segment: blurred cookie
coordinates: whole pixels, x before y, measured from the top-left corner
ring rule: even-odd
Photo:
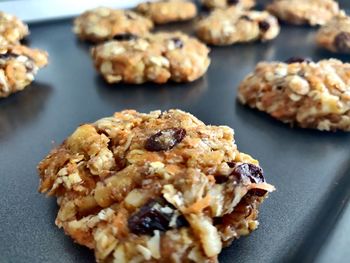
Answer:
[[[28,26],[25,24],[20,20],[14,16],[3,12],[0,12],[0,46],[11,44],[18,44],[21,39],[30,34],[29,33]]]
[[[298,58],[291,58],[286,63],[280,62],[263,62],[258,64],[254,72],[248,75],[240,85],[238,97],[241,102],[259,110],[266,112],[275,118],[287,123],[295,124],[304,128],[311,128],[328,131],[333,130],[339,130],[350,131],[350,64],[333,59],[326,60],[322,60],[316,63],[308,59]]]
[[[88,40],[94,42],[99,42],[113,39],[114,36],[120,34],[131,34],[142,35],[149,32],[153,27],[152,21],[134,12],[126,10],[117,10],[104,7],[100,7],[85,12],[74,20],[74,26],[73,30],[81,40]]]
[[[97,46],[92,49],[92,56],[96,68],[109,83],[125,82],[127,83],[140,84],[146,82],[164,83],[170,80],[177,82],[191,82],[201,77],[206,72],[210,62],[208,55],[209,49],[203,44],[196,39],[179,32],[172,33],[162,33],[150,34],[144,37],[139,37],[132,35],[121,35],[114,37],[118,40],[108,42]]]
[[[248,234],[257,228],[258,207],[275,187],[267,183],[257,160],[246,154],[239,152],[234,141],[234,131],[226,126],[218,126],[206,125],[191,114],[179,110],[155,111],[148,114],[139,113],[133,110],[127,110],[99,120],[94,123],[81,125],[56,149],[51,152],[38,166],[40,177],[40,192],[57,197],[59,209],[55,223],[78,243],[94,250],[97,262],[103,263],[118,262],[191,262],[203,263],[218,262],[218,254],[235,239]]]
[[[288,23],[298,25],[308,24],[312,26],[320,25],[324,25],[326,23],[339,13],[339,7],[337,2],[333,0],[274,0],[275,1],[267,6],[267,10],[276,16],[280,19]]]
[[[248,11],[233,7],[223,10],[218,9],[214,11],[207,17],[201,20],[197,23],[196,30],[197,36],[206,43],[214,45],[228,45],[236,43],[241,43],[254,41],[258,40],[265,41],[273,39],[279,34],[280,28],[277,19],[267,12],[252,11]]]
[[[350,17],[344,15],[340,16],[334,18],[321,28],[319,30],[316,36],[316,41],[318,45],[329,50],[333,52],[350,54]]]
[[[159,24],[164,24],[172,22],[177,22],[182,21],[189,20],[193,18],[197,15],[197,9],[195,4],[190,1],[182,0],[162,0],[160,1],[156,1],[141,3],[136,7],[136,11],[150,18],[154,23]]]
[[[234,6],[243,8],[244,9],[249,9],[253,7],[256,3],[255,4],[255,0],[201,0],[202,5],[207,8],[209,9],[222,8],[226,8],[230,6]]]
[[[43,51],[35,49],[31,49],[25,46],[19,45],[12,45],[10,46],[0,46],[0,97],[6,97],[13,93],[23,90],[27,86],[34,80],[34,77],[38,70],[48,64],[47,57],[47,53]]]

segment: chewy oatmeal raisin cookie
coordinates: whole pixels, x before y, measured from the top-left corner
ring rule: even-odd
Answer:
[[[100,7],[85,12],[74,20],[74,25],[73,30],[80,39],[95,42],[99,42],[112,39],[115,35],[128,33],[131,34],[142,35],[149,32],[153,27],[152,21],[134,12],[126,10],[118,10],[105,7]]]
[[[320,25],[324,25],[326,23],[339,13],[339,6],[337,2],[333,0],[273,0],[275,1],[267,6],[267,10],[278,17],[280,19],[288,23],[298,25],[308,24],[312,26]]]
[[[258,64],[253,73],[249,74],[240,85],[238,97],[241,102],[259,110],[266,112],[275,118],[287,123],[296,124],[301,127],[306,128],[313,128],[326,131],[333,130],[339,130],[350,131],[350,64],[333,59],[326,60],[322,60],[316,63],[308,59],[298,58],[291,58],[286,63],[280,62],[263,62]]]
[[[318,45],[329,50],[333,52],[350,54],[350,17],[343,14],[334,18],[325,25],[320,28],[316,36],[316,41]]]
[[[255,0],[202,0],[202,5],[209,9],[222,8],[226,8],[230,6],[234,6],[243,8],[244,9],[248,9],[252,8],[255,4]]]
[[[170,80],[177,82],[190,82],[199,78],[206,72],[210,62],[208,55],[209,49],[203,44],[196,39],[179,32],[172,33],[162,33],[150,34],[143,37],[139,37],[132,35],[120,35],[115,37],[116,40],[105,43],[93,48],[91,53],[93,58],[96,69],[103,75],[107,82],[112,83],[123,82],[137,84],[147,82],[164,83]]]
[[[31,49],[25,46],[19,45],[13,45],[9,46],[0,46],[0,97],[6,97],[13,93],[23,90],[27,86],[34,80],[34,77],[38,70],[43,67],[48,63],[47,53],[43,51],[35,49]]]
[[[184,0],[159,0],[161,1],[156,1],[141,3],[136,7],[136,11],[141,13],[150,18],[154,23],[159,24],[164,24],[172,22],[184,21],[189,20],[193,18],[197,15],[197,9],[195,4],[190,1]]]
[[[265,182],[263,172],[257,161],[248,155],[238,151],[234,141],[233,130],[226,126],[208,126],[193,116],[180,110],[156,111],[145,114],[130,110],[115,113],[112,117],[101,119],[94,123],[82,125],[56,149],[51,152],[38,166],[41,180],[39,191],[58,198],[59,210],[55,223],[78,243],[94,249],[97,262],[186,262],[211,263],[216,262],[221,249],[235,239],[248,234],[259,226],[257,219],[259,205],[275,187]]]
[[[218,45],[228,45],[236,43],[249,42],[258,40],[265,41],[273,39],[279,34],[280,28],[276,18],[265,11],[261,12],[257,11],[247,11],[234,7],[223,10],[218,9],[214,11],[207,17],[201,20],[197,23],[196,30],[197,36],[207,44]]]
[[[0,46],[12,44],[18,44],[20,40],[27,36],[29,33],[28,26],[16,17],[12,15],[4,13],[5,12],[0,12]]]

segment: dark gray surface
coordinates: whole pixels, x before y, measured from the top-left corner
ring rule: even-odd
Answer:
[[[330,133],[292,128],[272,119],[266,115],[239,105],[235,99],[237,85],[259,60],[283,60],[291,56],[310,56],[316,59],[332,57],[330,53],[318,50],[313,43],[315,29],[304,27],[283,26],[280,36],[274,41],[264,44],[259,43],[211,49],[212,63],[207,74],[201,79],[191,84],[172,84],[161,86],[150,84],[140,86],[106,85],[93,69],[87,45],[77,42],[71,31],[71,21],[59,21],[52,23],[31,25],[30,46],[47,50],[50,55],[50,66],[40,72],[35,83],[22,92],[0,100],[0,262],[46,262],[51,263],[94,262],[92,253],[87,249],[73,244],[72,240],[54,225],[57,208],[54,198],[47,198],[37,193],[38,181],[36,165],[51,149],[69,135],[80,123],[92,121],[126,108],[133,108],[145,112],[157,109],[179,108],[192,113],[208,124],[221,124],[233,127],[236,133],[236,140],[240,150],[251,154],[261,161],[268,181],[278,188],[262,206],[259,229],[249,236],[236,241],[230,248],[224,250],[220,258],[221,262],[313,262],[317,257],[326,258],[334,253],[341,259],[349,258],[349,251],[333,242],[334,238],[327,242],[328,235],[336,236],[339,229],[335,231],[340,216],[350,197],[350,133]],[[187,31],[191,28],[189,23],[164,28],[179,28]],[[345,241],[350,235],[340,230]],[[350,62],[350,56],[337,57]],[[327,245],[322,251],[323,244]]]

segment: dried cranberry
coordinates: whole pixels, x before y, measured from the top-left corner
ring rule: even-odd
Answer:
[[[350,51],[350,33],[346,32],[341,32],[335,37],[334,41],[334,45],[338,51],[343,52],[349,53]]]
[[[183,47],[184,43],[183,42],[180,38],[173,38],[172,37],[171,42],[172,40],[175,46],[175,48],[179,48],[179,49]]]
[[[260,30],[264,32],[268,31],[270,27],[270,24],[266,21],[259,21],[258,25],[259,25]]]
[[[139,37],[138,36],[130,33],[126,33],[122,34],[118,34],[113,37],[114,40],[121,41],[128,41],[135,40]]]
[[[162,130],[148,138],[145,144],[145,149],[149,151],[164,151],[172,149],[175,146],[183,140],[186,135],[186,130],[185,130],[181,128],[168,128],[170,129],[166,129]]]
[[[284,62],[288,64],[299,63],[304,63],[302,62],[311,63],[312,61],[312,59],[307,57],[306,58],[302,57],[292,57],[288,59]]]
[[[248,177],[252,183],[260,183],[265,181],[265,179],[263,175],[263,169],[255,165],[248,163],[242,163],[244,164],[237,165],[233,171],[232,174],[236,176],[237,178],[242,179],[245,177]]]
[[[154,230],[166,231],[170,228],[169,224],[174,214],[173,206],[165,201],[167,200],[161,198],[150,200],[147,204],[146,204],[137,212],[131,216],[128,220],[128,226],[131,232],[135,234],[141,234],[152,235]],[[184,226],[188,224],[183,216],[179,216],[176,222],[178,227]]]

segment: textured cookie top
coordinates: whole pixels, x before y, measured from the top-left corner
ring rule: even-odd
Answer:
[[[94,60],[96,68],[100,71],[109,83],[113,83],[123,81],[123,82],[139,84],[149,81],[159,83],[164,83],[170,80],[178,82],[183,82],[192,81],[202,76],[206,71],[210,63],[208,55],[209,49],[203,44],[196,39],[179,32],[165,33],[149,34],[143,37],[139,37],[132,35],[122,35],[114,37],[120,40],[111,41],[100,45],[92,49],[92,56]]]
[[[215,262],[223,244],[227,245],[233,239],[249,233],[257,227],[257,206],[266,196],[268,191],[273,191],[274,187],[266,183],[262,171],[257,162],[248,155],[239,152],[234,142],[233,130],[225,126],[207,126],[192,115],[179,110],[170,110],[166,112],[155,111],[148,114],[139,113],[133,110],[125,110],[91,124],[82,125],[56,149],[39,164],[40,180],[40,191],[57,196],[60,209],[55,223],[79,243],[95,249],[97,262],[188,262]]]
[[[154,23],[159,24],[163,24],[167,23],[188,20],[194,18],[197,14],[196,5],[190,1],[182,0],[169,0],[165,1],[155,1],[143,3],[139,4],[136,8],[136,11],[141,13],[150,18]]]
[[[318,25],[322,25],[331,19],[339,13],[339,7],[337,2],[333,0],[275,0],[273,3],[267,6],[267,10],[282,20],[289,23],[298,25],[305,24],[309,24],[313,26]]]
[[[15,44],[16,44],[22,39],[29,34],[28,26],[25,24],[20,20],[14,16],[12,15],[7,14],[3,12],[0,12],[0,45]]]
[[[37,73],[38,69],[44,66],[48,63],[47,58],[48,56],[46,52],[39,50],[35,49],[31,49],[25,46],[19,45],[14,45],[10,46],[0,46],[0,97],[6,97],[11,94],[15,92],[19,91],[23,89],[30,83],[34,80],[34,75]]]
[[[239,98],[241,102],[257,108],[270,114],[274,117],[288,123],[295,123],[301,127],[310,128],[316,128],[322,130],[341,130],[350,131],[350,64],[333,59],[327,60],[322,60],[317,63],[299,58],[291,58],[288,63],[274,62],[263,62],[258,64],[254,72],[248,75],[246,79],[242,82],[239,88]]]
[[[280,28],[277,19],[267,12],[251,11],[242,10],[241,8],[231,7],[224,10],[219,9],[214,11],[207,17],[199,21],[196,27],[196,32],[199,38],[208,44],[219,45],[227,45],[239,42],[248,42],[258,40],[264,41],[273,39],[278,35]]]
[[[226,8],[230,6],[234,6],[239,7],[246,9],[248,9],[252,8],[255,4],[255,0],[203,0],[201,1],[204,6],[210,9],[221,8]]]
[[[95,9],[91,10],[85,12],[74,20],[74,26],[73,31],[77,34],[79,38],[89,40],[95,42],[99,42],[112,39],[115,35],[129,33],[134,34],[141,35],[146,33],[154,27],[152,21],[134,12],[125,10],[117,10],[104,7],[100,7]]]
[[[330,21],[319,30],[316,36],[316,42],[321,46],[329,50],[334,52],[345,53],[350,53],[350,17],[345,15],[346,14],[341,14]]]

